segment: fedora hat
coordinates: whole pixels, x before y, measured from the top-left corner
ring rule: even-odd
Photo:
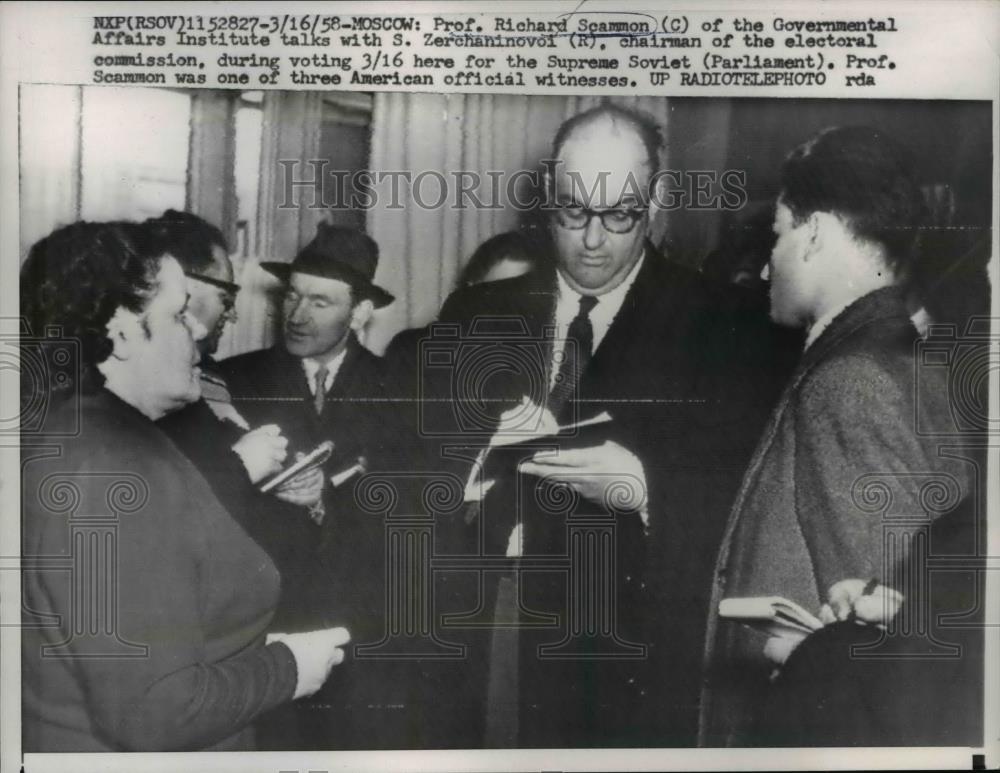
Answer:
[[[373,282],[378,260],[378,245],[369,236],[357,230],[320,223],[315,236],[296,256],[292,263],[274,262],[262,262],[260,266],[287,284],[292,273],[302,273],[320,277],[339,280],[349,284],[361,299],[371,300],[375,308],[381,308],[395,301],[394,296]]]

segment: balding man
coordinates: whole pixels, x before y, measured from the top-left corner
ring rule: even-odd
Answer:
[[[589,429],[569,447],[525,448],[519,469],[500,470],[483,503],[478,528],[486,554],[521,554],[509,578],[520,583],[519,622],[542,623],[519,634],[516,704],[500,733],[487,726],[487,742],[522,746],[689,745],[694,743],[696,681],[710,560],[729,501],[768,404],[770,373],[761,378],[747,366],[770,361],[768,324],[763,314],[734,300],[658,252],[648,238],[665,194],[658,184],[660,132],[642,113],[607,104],[569,119],[556,134],[547,182],[553,260],[549,270],[456,291],[444,305],[439,321],[458,324],[462,343],[454,373],[466,373],[461,358],[492,333],[498,348],[521,342],[521,356],[538,360],[478,380],[475,395],[460,395],[453,434],[469,434],[459,415],[470,404],[492,417],[474,430],[496,427],[503,413],[505,428],[522,434],[537,417],[562,426],[608,414],[612,420]],[[574,523],[610,515],[612,547],[582,572],[539,568],[539,557],[571,557],[576,549]],[[575,506],[558,512],[559,485],[572,489]],[[494,642],[492,685],[502,651]],[[444,430],[449,418],[438,413],[433,431]],[[482,601],[492,609],[496,590]],[[590,582],[599,592],[581,591]]]

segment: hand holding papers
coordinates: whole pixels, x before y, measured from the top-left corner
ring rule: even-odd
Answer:
[[[286,480],[278,486],[275,492],[276,497],[291,504],[306,507],[315,507],[321,500],[324,483],[324,475],[320,466],[312,466]],[[300,462],[306,454],[296,453],[296,462]]]
[[[719,615],[723,618],[737,621],[758,629],[770,635],[764,647],[764,656],[776,665],[783,665],[794,650],[809,634],[822,628],[823,624],[819,619],[794,602],[780,597],[726,598],[719,603]]]
[[[764,655],[775,664],[782,665],[801,642],[810,634],[832,623],[852,620],[862,624],[874,625],[884,628],[899,610],[904,597],[898,591],[879,584],[877,580],[846,579],[832,585],[828,592],[828,603],[823,605],[817,618],[794,602],[780,597],[731,598],[722,600],[719,606],[720,617],[737,621],[759,629],[771,635],[764,647]]]
[[[325,463],[332,453],[334,446],[333,442],[328,440],[323,442],[305,456],[300,456],[297,461],[268,480],[259,487],[260,493],[266,493],[299,476]]]
[[[559,426],[551,412],[532,403],[526,396],[520,404],[501,414],[499,426],[488,447],[482,450],[473,466],[465,491],[465,498],[467,502],[481,501],[494,482],[488,458],[496,449],[551,440],[558,448],[543,448],[519,466],[518,471],[570,486],[586,499],[603,504],[609,485],[625,483],[616,487],[615,507],[622,510],[639,511],[645,516],[644,508],[646,496],[645,474],[640,459],[616,442],[604,439],[606,427],[612,420],[608,412],[565,426]],[[530,426],[524,417],[531,417]]]
[[[608,487],[617,484],[614,506],[619,510],[641,512],[644,524],[648,517],[644,509],[646,498],[646,481],[643,466],[637,457],[617,442],[606,440],[600,445],[554,451],[540,451],[530,460],[520,466],[521,472],[568,485],[584,498],[594,502],[603,503],[608,496]]]
[[[877,580],[846,579],[833,584],[828,592],[828,601],[820,610],[819,617],[825,625],[839,621],[851,620],[884,628],[898,612],[903,602],[903,595],[894,589],[879,584]]]
[[[793,601],[779,597],[753,597],[751,598],[732,598],[721,600],[719,607],[720,617],[737,621],[773,634],[789,632],[794,632],[806,635],[823,627],[823,623],[815,616]]]

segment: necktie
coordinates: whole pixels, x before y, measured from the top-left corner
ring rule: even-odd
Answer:
[[[569,325],[566,344],[563,350],[563,357],[553,386],[547,401],[547,407],[558,420],[569,399],[573,396],[578,382],[592,355],[593,343],[593,329],[589,315],[599,300],[594,296],[580,296],[578,312]]]
[[[326,394],[326,379],[329,371],[325,365],[321,365],[315,375],[314,407],[317,415],[321,415],[323,411]]]

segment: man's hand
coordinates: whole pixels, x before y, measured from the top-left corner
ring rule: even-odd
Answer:
[[[892,588],[860,579],[846,579],[833,584],[828,591],[828,602],[821,607],[817,618],[825,625],[851,620],[879,627],[884,629],[898,612],[904,599],[903,595]],[[790,655],[807,635],[788,631],[779,636],[772,636],[766,642],[764,648],[765,657],[777,666],[783,665]]]
[[[243,463],[251,482],[255,484],[267,477],[281,470],[281,466],[287,455],[288,440],[282,436],[280,428],[275,424],[262,426],[243,435],[232,447]]]
[[[639,511],[645,523],[646,479],[641,461],[627,449],[614,441],[606,441],[602,445],[562,451],[557,454],[547,451],[536,453],[532,459],[521,464],[520,471],[552,481],[566,484],[588,500],[606,505],[617,511]]]
[[[828,592],[828,603],[823,605],[819,613],[819,619],[825,624],[852,619],[861,622],[885,628],[898,612],[903,602],[903,595],[894,589],[872,582],[867,583],[860,579],[846,579],[838,582],[831,586]]]
[[[784,664],[790,655],[807,636],[807,634],[799,632],[788,631],[781,634],[769,637],[765,643],[764,648],[764,654],[767,659],[776,666],[780,666]]]
[[[317,505],[321,498],[325,480],[324,474],[321,467],[314,467],[298,474],[283,483],[276,489],[275,494],[277,498],[294,505],[306,507],[313,507]],[[296,453],[296,462],[302,458],[304,454]]]

